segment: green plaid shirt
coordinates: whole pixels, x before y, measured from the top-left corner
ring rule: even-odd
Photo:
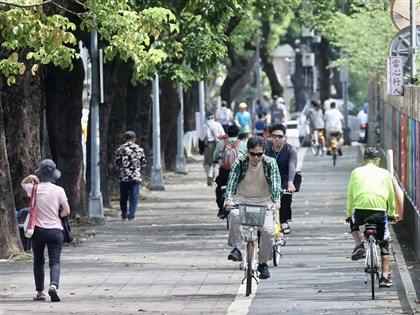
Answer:
[[[277,164],[275,159],[267,156],[263,155],[261,163],[263,163],[263,169],[265,177],[267,181],[271,188],[271,199],[273,203],[279,204],[281,195],[280,190],[281,179]],[[239,183],[245,176],[247,172],[249,163],[249,159],[248,155],[241,155],[232,165],[225,193],[225,200],[233,200],[234,195],[236,194],[236,190]]]

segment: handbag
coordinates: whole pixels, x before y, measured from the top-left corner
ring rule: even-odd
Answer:
[[[24,231],[24,234],[26,238],[31,238],[33,235],[35,227],[36,213],[36,202],[37,184],[34,184],[33,188],[32,189],[30,200],[30,210],[26,217],[23,227]]]
[[[70,222],[69,224],[68,216],[64,216],[66,217],[60,217],[61,223],[63,228],[62,233],[63,231],[63,243],[70,243],[74,240],[74,236],[71,231]],[[58,211],[61,212],[61,209]]]
[[[295,187],[295,192],[298,192],[300,189],[301,184],[302,180],[302,176],[300,171],[297,171],[295,174],[294,180],[293,183]]]

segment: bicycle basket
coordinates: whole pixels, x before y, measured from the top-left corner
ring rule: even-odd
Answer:
[[[240,221],[241,225],[250,226],[256,226],[260,227],[264,225],[266,211],[268,206],[264,205],[251,205],[241,204],[239,205],[239,209]]]

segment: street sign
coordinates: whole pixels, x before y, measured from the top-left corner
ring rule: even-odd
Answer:
[[[403,96],[403,62],[402,57],[388,57],[387,68],[387,94],[395,96]]]

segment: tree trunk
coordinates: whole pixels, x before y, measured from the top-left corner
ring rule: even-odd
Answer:
[[[272,57],[269,53],[267,47],[267,43],[270,33],[270,23],[267,21],[263,21],[262,26],[263,41],[260,42],[260,56],[263,66],[263,70],[266,74],[268,79],[269,79],[270,85],[272,92],[272,96],[276,95],[279,96],[283,96],[284,89],[279,81],[272,62]]]
[[[226,77],[221,87],[221,99],[226,101],[230,107],[231,103],[238,95],[245,85],[250,82],[251,74],[254,69],[255,61],[255,54],[252,59],[240,56],[234,49],[233,46],[228,43],[227,45],[229,58],[230,58],[231,64],[228,68],[228,72]]]
[[[307,98],[305,90],[304,69],[303,65],[302,64],[302,54],[296,54],[295,59],[295,71],[291,77],[291,78],[293,85],[294,92],[296,105],[296,111],[302,111],[306,103]]]
[[[198,83],[196,82],[192,82],[191,87],[186,91],[184,91],[184,129],[185,131],[189,131],[196,130],[195,113],[199,111],[198,98]],[[222,88],[223,90],[223,85]],[[222,98],[223,100],[223,95]]]
[[[10,171],[7,153],[5,135],[4,121],[2,105],[2,100],[0,97],[0,169],[2,170],[0,173],[0,249],[0,259],[5,259],[9,257],[13,254],[19,253],[22,249],[22,245],[17,226],[15,207],[12,191],[13,191],[11,179],[10,175]],[[2,89],[2,82],[0,82],[0,92]]]
[[[12,190],[17,210],[29,206],[29,200],[20,184],[23,178],[34,173],[34,170],[38,168],[41,157],[41,151],[42,115],[45,105],[45,101],[43,79],[43,70],[42,66],[38,73],[34,76],[28,71],[21,76],[17,77],[15,85],[7,86],[3,77],[3,86],[1,96],[1,102],[3,106],[4,124],[6,138],[7,154],[10,166],[10,176],[12,183]],[[32,65],[26,67],[30,69]]]
[[[326,100],[330,98],[331,82],[330,75],[331,77],[331,71],[328,67],[329,63],[330,50],[329,43],[326,39],[322,38],[321,43],[317,47],[315,51],[315,58],[317,62],[317,67],[319,70],[319,78],[318,85],[320,96],[321,105]]]
[[[132,71],[131,65],[124,62],[118,56],[104,65],[104,103],[100,105],[100,133],[101,137],[100,146],[100,162],[101,189],[104,207],[111,208],[110,200],[114,196],[118,195],[119,188],[118,179],[118,170],[114,164],[114,154],[117,149],[124,141],[123,134],[127,129],[125,120],[118,119],[111,125],[111,112],[119,118],[126,108],[127,100],[127,87],[130,83]],[[118,127],[115,123],[119,123]]]
[[[179,96],[177,90],[173,85],[173,82],[169,79],[163,78],[160,82],[160,89],[161,93],[160,104],[160,116],[161,138],[161,146],[163,154],[164,168],[169,171],[174,171],[176,166],[177,146],[177,119],[180,108]]]
[[[83,217],[87,216],[87,209],[85,191],[85,184],[83,176],[83,161],[81,120],[83,107],[82,98],[84,75],[84,70],[82,60],[74,60],[74,67],[72,71],[65,70],[52,66],[48,66],[45,78],[46,102],[46,122],[52,159],[56,162],[57,168],[61,171],[62,177],[56,182],[65,189],[69,203],[72,217],[78,215]]]

